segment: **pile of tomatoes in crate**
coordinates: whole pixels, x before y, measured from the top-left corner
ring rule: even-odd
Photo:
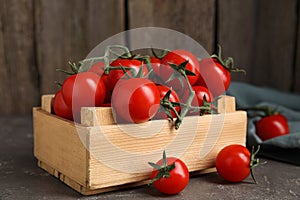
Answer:
[[[227,91],[231,81],[230,71],[243,71],[233,66],[233,61],[230,57],[224,60],[221,57],[221,51],[207,58],[199,59],[189,51],[180,49],[170,51],[164,50],[153,50],[151,55],[132,54],[125,46],[114,45],[107,47],[104,56],[85,59],[77,64],[70,63],[71,71],[55,95],[53,103],[53,108],[56,115],[80,123],[80,107],[112,107],[117,122],[124,123],[140,123],[155,119],[167,119],[174,120],[174,127],[178,129],[184,117],[190,115],[202,115],[212,113],[214,109],[212,102]],[[250,152],[247,148],[241,145],[229,145],[220,151],[216,159],[216,167],[220,176],[226,180],[236,182],[244,180],[249,174],[253,175],[251,170],[259,163],[255,156],[259,150]],[[187,167],[180,159],[166,157],[165,151],[162,159],[156,163],[148,163],[154,168],[151,176],[152,182],[157,189],[164,193],[175,194],[183,190],[189,182],[189,173]],[[274,113],[265,116],[257,124],[258,134],[263,140],[272,138],[266,133],[266,126],[278,126],[268,123],[270,117],[279,117]],[[282,125],[287,127],[284,133],[278,128],[273,128],[273,134],[282,135],[288,133],[287,121],[280,118]],[[121,54],[111,61],[110,54],[115,54],[115,48],[123,50]]]
[[[152,49],[152,55],[146,55],[134,54],[125,47],[116,45],[107,47],[105,55],[101,57],[91,58],[80,61],[79,64],[69,63],[73,72],[68,72],[70,76],[65,79],[55,96],[53,105],[54,111],[58,116],[78,122],[80,122],[80,111],[81,107],[96,107],[111,106],[115,114],[116,120],[121,123],[138,123],[145,122],[152,119],[166,119],[164,118],[176,119],[174,123],[176,129],[179,127],[183,118],[187,115],[200,115],[211,113],[213,108],[212,103],[214,99],[221,95],[228,89],[231,80],[230,75],[230,71],[239,70],[232,66],[232,61],[230,57],[224,61],[217,55],[199,60],[195,55],[184,49],[156,51]],[[125,51],[113,60],[111,60],[109,54],[114,52],[115,47]]]

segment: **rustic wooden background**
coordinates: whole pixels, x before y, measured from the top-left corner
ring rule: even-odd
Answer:
[[[284,91],[300,93],[300,4],[298,0],[0,0],[0,92],[1,96],[0,107],[0,114],[27,114],[31,112],[31,108],[40,104],[40,94],[55,93],[57,87],[53,82],[63,80],[64,76],[54,70],[66,67],[69,60],[77,61],[85,57],[90,50],[107,38],[115,34],[128,29],[147,26],[155,26],[173,29],[189,35],[200,43],[210,53],[214,52],[218,43],[223,47],[224,56],[231,56],[235,58],[235,64],[247,69],[247,75],[234,75],[232,80],[248,82],[260,86],[268,86]]]

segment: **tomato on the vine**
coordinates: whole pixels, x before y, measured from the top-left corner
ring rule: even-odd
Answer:
[[[231,76],[230,71],[223,66],[217,59],[213,58],[204,58],[199,62],[200,68],[201,73],[196,85],[200,85],[205,87],[209,89],[214,97],[220,96],[226,92],[230,85],[231,80]]]
[[[255,180],[252,171],[254,166],[258,165],[258,159],[255,158],[255,156],[258,152],[258,150],[255,152],[250,153],[248,149],[245,147],[241,145],[236,144],[232,144],[223,148],[218,154],[216,158],[216,168],[219,175],[224,179],[231,182],[240,182],[246,178],[251,174],[255,182]]]
[[[161,192],[167,194],[177,194],[181,192],[187,185],[189,181],[189,171],[186,165],[183,161],[178,158],[172,157],[166,157],[165,150],[163,153],[163,158],[158,161],[157,163],[153,163],[149,162],[150,165],[154,168],[151,175],[151,183],[153,183],[154,187],[158,189]]]
[[[130,78],[128,79],[121,79],[116,85],[113,91],[112,96],[112,107],[116,114],[126,121],[129,122],[139,123],[147,121],[154,117],[157,112],[159,108],[160,102],[160,95],[159,91],[157,87],[153,82],[148,79],[144,78]]]
[[[159,74],[159,70],[161,62],[162,61],[158,58],[154,57],[150,57],[150,63],[152,67],[154,73]]]
[[[61,91],[60,89],[59,91],[57,91],[54,97],[53,102],[53,107],[54,113],[58,116],[71,120],[73,120],[73,117],[72,108],[68,107],[68,105],[66,104]]]
[[[106,90],[105,98],[104,102],[106,103],[110,103],[111,101],[111,93],[109,89],[108,74],[104,73],[104,66],[105,68],[104,62],[100,61],[102,62],[97,62],[92,65],[88,70],[88,72],[93,72],[100,76],[105,86]]]
[[[198,79],[200,74],[199,69],[199,63],[196,56],[190,52],[186,50],[181,49],[177,49],[169,52],[162,58],[159,74],[164,81],[165,81],[167,85],[171,87],[175,90],[182,90],[183,88],[178,78],[173,78],[175,79],[171,80],[170,79],[174,73],[178,75],[179,77],[182,75],[175,70],[179,68],[173,69],[171,65],[174,64],[178,66],[179,66],[185,62],[188,61],[186,65],[185,66],[185,70],[189,71],[190,72],[194,74],[192,75],[187,74],[187,77],[190,84],[193,85],[197,82]],[[185,80],[182,81],[185,82]]]
[[[261,119],[255,123],[256,129],[256,133],[263,141],[274,138],[280,136],[285,135],[289,133],[289,127],[288,122],[285,116],[281,114],[273,114],[275,115],[266,116]]]
[[[138,73],[138,72],[143,65],[143,75],[147,75],[146,74],[148,71],[145,65],[142,61],[133,59],[116,59],[118,60],[114,60],[110,65],[111,70],[110,71],[107,78],[109,90],[112,92],[117,82],[125,75],[123,70],[121,68],[122,66],[125,70],[125,68],[130,68],[125,71],[130,75],[132,75],[132,73],[127,71],[129,71],[129,69],[136,73]]]
[[[99,75],[99,76],[103,76],[104,74],[104,62],[100,61],[102,62],[97,62],[92,65],[88,70],[89,72],[93,72]]]
[[[195,97],[193,101],[192,100],[192,105],[195,106],[203,106],[204,104],[204,99],[207,102],[211,102],[213,101],[213,97],[211,93],[206,87],[200,86],[193,86],[192,88],[195,92]],[[196,102],[194,101],[197,100]]]
[[[157,87],[160,93],[160,99],[162,100],[170,89],[169,87],[161,85],[158,85]],[[161,111],[159,112],[155,115],[154,119],[164,119],[168,118],[168,115],[165,113],[164,108],[161,107]],[[174,90],[172,90],[169,97],[169,101],[172,102],[180,102],[179,98],[177,94]],[[176,106],[175,109],[177,112],[178,114],[180,111],[180,106]],[[177,117],[176,116],[176,114],[172,111],[170,112],[173,118]]]
[[[106,91],[105,86],[101,78],[96,74],[92,72],[83,72],[70,76],[64,81],[61,89],[63,98],[67,106],[72,109],[75,121],[80,121],[80,111],[81,107],[96,106],[100,106],[104,103],[105,95]]]

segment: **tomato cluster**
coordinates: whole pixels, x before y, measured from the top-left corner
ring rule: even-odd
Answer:
[[[177,49],[178,50],[166,51],[164,56],[159,57],[155,55],[150,56],[144,55],[132,55],[128,52],[126,56],[120,55],[116,60],[109,60],[110,63],[104,62],[104,57],[88,67],[85,66],[85,70],[79,69],[86,63],[81,62],[79,67],[74,74],[65,79],[60,90],[56,93],[53,106],[54,111],[57,115],[70,120],[80,121],[80,111],[81,107],[106,106],[111,106],[116,114],[116,119],[122,122],[142,123],[151,119],[177,118],[177,129],[185,115],[203,115],[211,112],[211,105],[214,99],[226,91],[230,83],[230,74],[229,69],[215,58],[206,58],[199,61],[197,57],[187,50]]]

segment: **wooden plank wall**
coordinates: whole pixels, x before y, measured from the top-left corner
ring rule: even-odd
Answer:
[[[231,56],[235,58],[235,65],[247,69],[247,75],[237,74],[233,76],[233,80],[248,82],[256,85],[273,87],[285,91],[300,93],[300,8],[298,0],[206,0],[74,0],[0,0],[0,91],[1,95],[0,114],[26,114],[31,113],[31,108],[40,104],[40,94],[53,93],[58,89],[54,81],[62,82],[66,76],[55,71],[58,68],[67,69],[67,62],[81,60],[99,43],[109,37],[124,30],[138,27],[153,26],[169,28],[185,33],[200,43],[210,53],[216,51],[217,44],[223,45],[223,56]]]

